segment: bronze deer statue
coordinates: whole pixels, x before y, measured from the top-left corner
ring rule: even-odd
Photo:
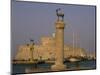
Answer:
[[[61,16],[63,22],[64,18],[64,14],[59,7],[57,10],[56,8],[56,13],[58,17],[58,22],[60,19]]]

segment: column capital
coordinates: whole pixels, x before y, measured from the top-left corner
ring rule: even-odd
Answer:
[[[55,24],[57,29],[64,29],[65,28],[65,24],[64,21],[56,21],[56,23]]]

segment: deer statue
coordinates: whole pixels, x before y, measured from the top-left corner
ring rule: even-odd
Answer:
[[[64,14],[61,10],[61,8],[57,8],[59,9],[56,9],[56,13],[58,17],[58,22],[60,19],[60,17],[63,22],[64,18]]]

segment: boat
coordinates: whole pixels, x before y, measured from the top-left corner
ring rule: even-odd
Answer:
[[[77,58],[76,58],[69,58],[70,63],[71,62],[76,62],[81,60]]]
[[[76,45],[75,46],[75,42],[77,45],[76,41],[77,43],[77,39],[75,39],[75,35],[73,31],[73,41],[72,39],[73,45],[73,51],[72,49],[73,56],[75,54],[74,51],[75,53],[74,49]],[[75,62],[80,61],[80,58],[75,57],[71,56],[68,60],[71,62]]]

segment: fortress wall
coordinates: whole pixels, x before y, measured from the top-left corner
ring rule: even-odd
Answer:
[[[41,40],[42,44],[40,45],[34,45],[33,55],[33,59],[41,59],[45,60],[50,59],[54,59],[55,57],[55,52],[56,54],[55,47],[55,43],[54,38],[48,37],[42,37]],[[85,56],[86,54],[84,53],[86,53],[84,49],[78,48],[74,48],[74,50],[72,46],[64,45],[64,58],[67,58],[71,56]],[[30,46],[24,45],[20,45],[22,46],[19,46],[17,55],[16,55],[15,59],[21,60],[25,59],[23,60],[27,60],[31,58],[32,57],[31,54],[30,47],[32,46],[28,45]]]
[[[15,58],[17,61],[17,59],[20,60],[27,60],[31,58],[31,56],[30,47],[26,46],[27,45],[23,45],[19,47],[18,52]]]
[[[43,45],[39,46],[34,46],[33,58],[34,57],[36,59],[41,59],[39,58],[45,59],[49,59],[54,58],[54,48],[50,46],[46,45],[48,46],[43,46],[45,45],[41,46]]]
[[[50,45],[48,46],[53,46],[55,42],[54,39],[55,38],[49,37],[42,37],[41,40],[42,45],[45,46]]]

